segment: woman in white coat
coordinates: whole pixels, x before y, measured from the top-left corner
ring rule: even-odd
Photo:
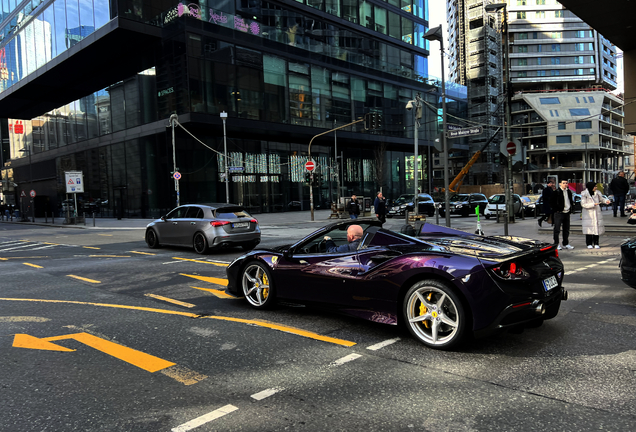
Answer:
[[[599,249],[599,236],[604,233],[604,226],[602,217],[600,203],[609,204],[603,199],[602,194],[598,191],[595,182],[588,182],[585,187],[588,188],[581,193],[582,219],[582,231],[586,236],[586,242],[588,250],[594,248]]]

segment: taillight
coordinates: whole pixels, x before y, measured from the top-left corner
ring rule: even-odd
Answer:
[[[252,223],[258,224],[257,223],[259,222],[255,219],[253,218],[249,221]]]
[[[217,227],[229,224],[231,223],[228,221],[218,220],[214,220],[216,221],[211,221],[210,223],[213,227]]]
[[[515,280],[528,279],[530,276],[528,272],[522,268],[519,264],[513,262],[511,263],[506,263],[498,267],[493,267],[492,270],[497,276],[503,279],[511,280]]]

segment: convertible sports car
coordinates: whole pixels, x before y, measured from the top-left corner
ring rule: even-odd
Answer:
[[[523,326],[538,326],[557,315],[562,301],[567,299],[567,292],[562,286],[564,271],[555,246],[534,240],[512,237],[484,237],[431,224],[424,224],[416,238],[381,228],[379,222],[367,218],[332,224],[320,229],[294,244],[268,249],[254,250],[236,259],[227,269],[229,292],[246,298],[253,308],[268,308],[278,299],[330,307],[344,313],[387,324],[405,323],[412,335],[422,343],[432,348],[445,349],[457,346],[467,337],[485,335],[499,329]],[[360,224],[365,232],[357,250],[344,253],[326,253],[324,236],[328,235],[338,244],[346,243],[346,230],[350,224]]]

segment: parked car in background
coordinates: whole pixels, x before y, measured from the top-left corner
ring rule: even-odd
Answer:
[[[488,199],[484,194],[478,193],[472,193],[468,194],[455,194],[450,196],[449,201],[450,215],[456,214],[465,217],[475,213],[475,209],[479,207],[479,213],[483,214],[488,205]],[[443,202],[439,206],[440,216],[445,216],[445,206]]]
[[[541,214],[542,210],[542,207],[537,205],[537,201],[543,197],[540,195],[526,195],[521,197],[522,204],[524,207],[524,211],[526,216],[532,216]],[[535,212],[536,209],[536,214]]]
[[[507,207],[505,198],[505,194],[496,194],[489,197],[488,201],[489,203],[484,213],[484,214],[488,220],[491,217],[496,217],[498,212],[501,213],[505,212]],[[512,194],[512,213],[515,215],[520,216],[523,208],[521,197],[517,194]]]
[[[226,247],[240,246],[245,250],[251,250],[261,242],[261,234],[258,221],[245,211],[242,206],[231,204],[211,204],[209,205],[186,205],[175,208],[167,214],[147,225],[145,239],[149,248],[157,248],[165,245],[176,246],[186,246],[194,248],[195,252],[202,254],[206,253],[209,249],[216,249]]]
[[[413,212],[414,208],[414,194],[403,194],[398,197],[388,209],[387,218],[395,217],[404,217],[406,211]],[[432,197],[429,194],[421,193],[418,196],[418,213],[427,215],[430,217],[435,215],[435,204]]]

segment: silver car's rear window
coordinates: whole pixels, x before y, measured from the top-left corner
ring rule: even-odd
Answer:
[[[243,210],[228,211],[224,209],[220,209],[215,212],[215,217],[219,219],[229,219],[245,217],[251,217],[250,214]]]

